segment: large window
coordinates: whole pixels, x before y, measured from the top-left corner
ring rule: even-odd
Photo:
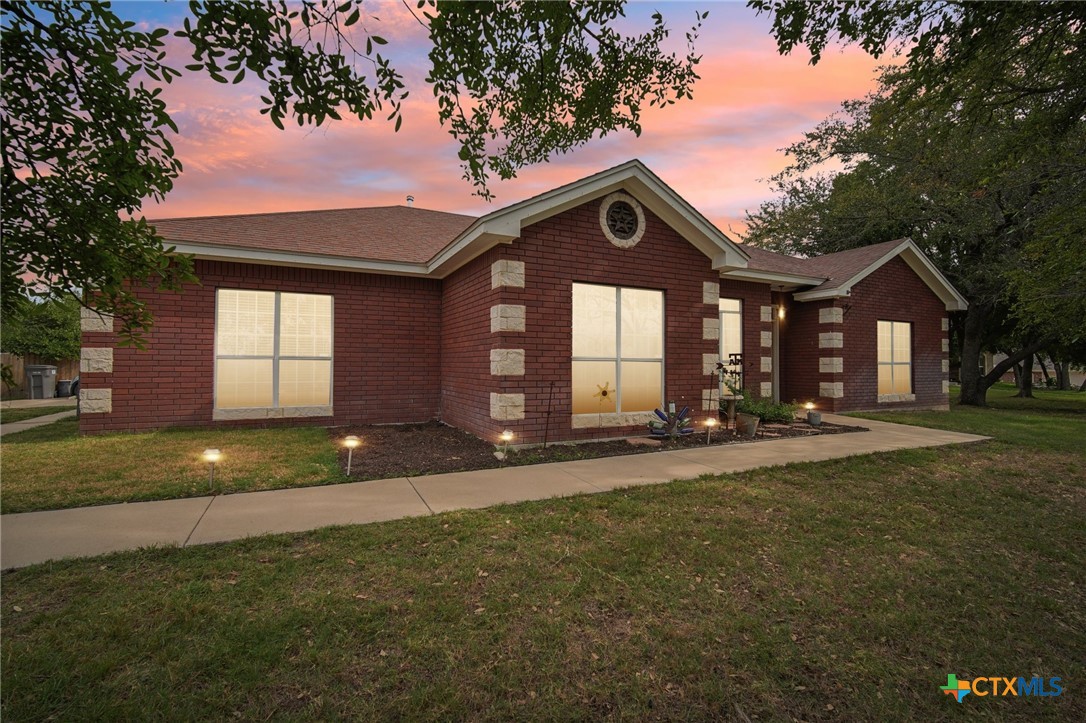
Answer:
[[[878,395],[912,394],[911,343],[911,323],[879,320],[877,324],[878,370]]]
[[[216,360],[215,403],[216,409],[322,406],[331,405],[332,353],[332,296],[324,295],[219,289],[216,300]]]
[[[573,288],[572,361],[573,414],[651,411],[661,405],[663,396],[663,337],[664,301],[663,292],[574,283]],[[600,390],[609,390],[605,397]]]

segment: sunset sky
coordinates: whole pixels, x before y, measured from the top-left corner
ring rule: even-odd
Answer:
[[[222,85],[191,71],[165,89],[168,107],[181,132],[174,143],[185,170],[165,202],[144,207],[149,218],[403,204],[406,194],[414,194],[418,207],[479,215],[637,157],[727,233],[742,229],[744,213],[769,196],[766,179],[786,164],[781,149],[838,108],[841,101],[872,91],[877,62],[856,48],[828,51],[814,68],[805,51],[781,58],[770,35],[770,22],[739,3],[635,3],[628,7],[629,28],[649,28],[651,12],[660,9],[678,41],[695,21],[695,10],[710,9],[697,49],[703,56],[693,100],[643,115],[643,135],[615,134],[547,163],[523,169],[516,180],[492,183],[496,198],[492,205],[474,196],[470,184],[462,180],[454,142],[439,124],[433,95],[423,80],[428,69],[426,33],[400,1],[366,3],[380,20],[368,26],[389,41],[387,54],[406,77],[411,94],[404,107],[404,125],[398,134],[383,120],[363,123],[350,118],[318,128],[291,126],[280,132],[259,110],[260,83],[249,79],[238,85]],[[187,9],[186,3],[114,3],[118,14],[151,27],[179,28]],[[180,69],[189,61],[186,40],[170,39],[170,65]]]

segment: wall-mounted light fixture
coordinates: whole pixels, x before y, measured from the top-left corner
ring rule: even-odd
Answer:
[[[785,307],[782,303],[778,307],[778,320],[784,320],[786,314]]]

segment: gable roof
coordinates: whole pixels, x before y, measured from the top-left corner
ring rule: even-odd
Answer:
[[[151,221],[161,235],[172,244],[188,244],[318,255],[353,259],[420,264],[427,262],[476,221],[476,217],[403,206],[380,207],[165,219]]]
[[[710,258],[714,269],[743,268],[747,263],[747,254],[639,161],[635,159],[479,217],[398,206],[170,219],[150,221],[176,251],[204,258],[320,268],[333,268],[442,278],[498,243],[510,243],[520,237],[523,227],[618,190],[625,190]]]
[[[724,272],[724,276],[762,281],[797,288],[804,286],[812,287],[793,294],[796,300],[808,301],[848,296],[855,285],[892,259],[900,256],[943,302],[948,310],[966,310],[968,303],[910,238],[891,241],[809,258],[803,258],[776,253],[754,247],[745,247],[751,259],[746,270]]]

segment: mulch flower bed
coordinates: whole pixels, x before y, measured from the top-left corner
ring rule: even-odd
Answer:
[[[463,431],[437,422],[418,424],[338,427],[329,430],[329,435],[340,447],[339,463],[346,471],[347,451],[339,444],[343,438],[352,434],[362,438],[362,445],[354,451],[351,479],[359,480],[422,475],[496,468],[503,465],[495,456],[496,446]],[[551,444],[547,448],[537,447],[510,450],[507,466],[587,459],[707,446],[705,432],[702,428],[692,434],[675,439],[640,437],[630,439],[570,444]],[[824,423],[816,428],[801,421],[790,425],[762,425],[763,435],[752,441],[868,431],[862,427]],[[738,436],[731,431],[718,429],[712,433],[712,446],[751,442],[751,438]]]

